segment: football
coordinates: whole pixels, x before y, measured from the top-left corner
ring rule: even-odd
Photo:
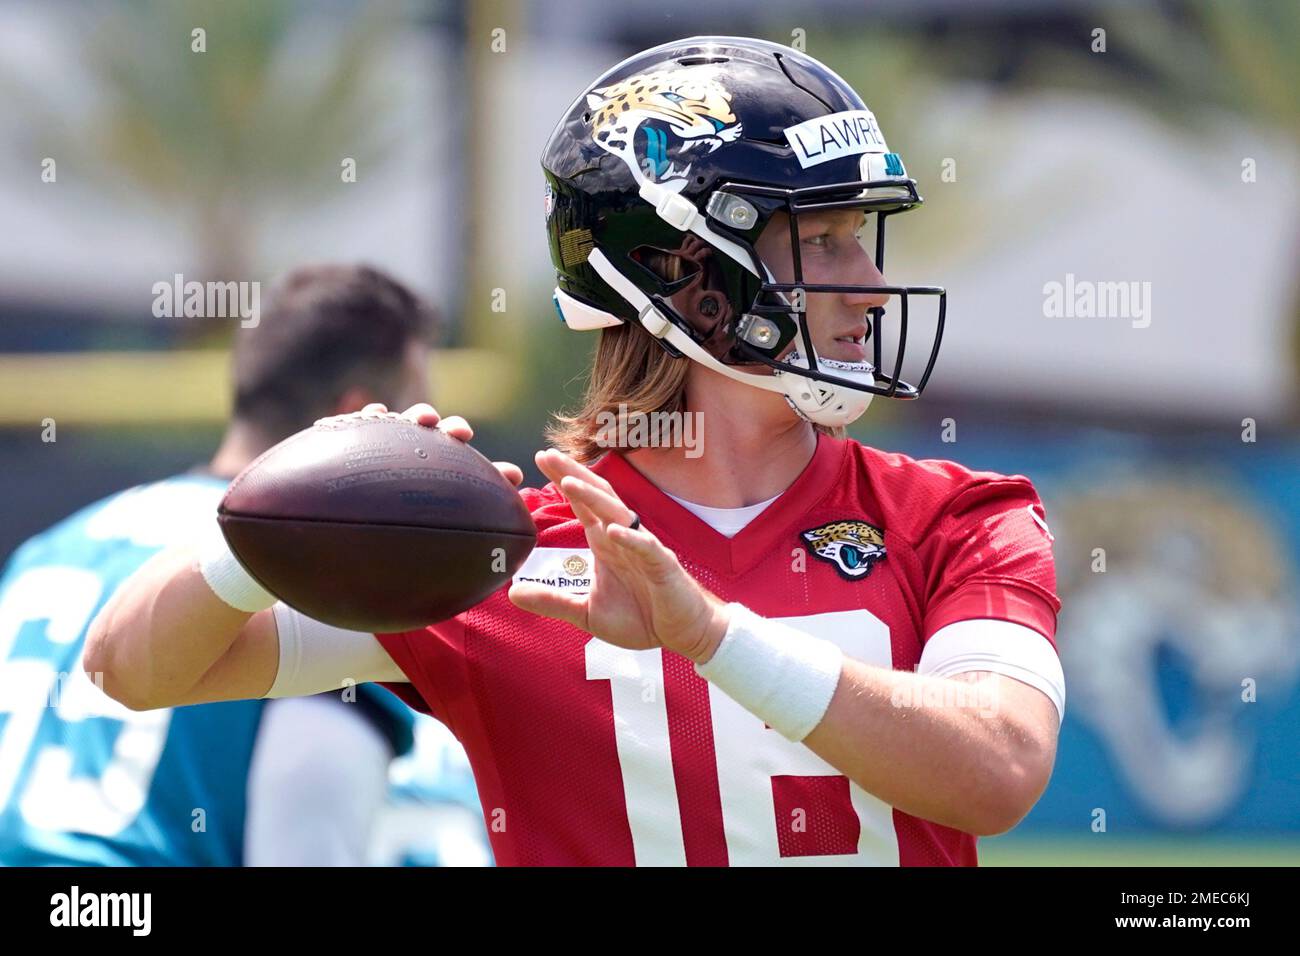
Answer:
[[[325,419],[268,450],[233,479],[218,509],[218,521],[234,556],[263,587],[292,607],[322,622],[350,629],[381,633],[415,628],[449,618],[480,602],[509,580],[536,544],[536,528],[520,495],[486,458],[459,439],[388,413],[363,418]]]

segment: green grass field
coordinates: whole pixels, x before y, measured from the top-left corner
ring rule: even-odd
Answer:
[[[980,864],[986,866],[1300,866],[1300,838],[1243,840],[1210,839],[1195,837],[1139,838],[1097,834],[1079,838],[1058,838],[1046,839],[1011,836],[980,839],[979,844]]]

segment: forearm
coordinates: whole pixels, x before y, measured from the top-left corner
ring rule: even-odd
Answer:
[[[790,740],[800,741],[866,791],[907,813],[978,835],[1003,832],[1021,819],[1045,788],[1054,758],[1059,713],[1043,691],[999,673],[963,673],[942,677],[872,665],[846,657],[835,644],[775,620],[762,618],[738,604],[726,606],[711,599],[722,612],[707,630],[697,662],[698,672]]]
[[[105,693],[137,709],[165,706],[184,699],[235,642],[253,614],[235,609],[217,597],[198,569],[198,560],[192,550],[168,549],[148,560],[114,595],[93,622],[86,642],[85,669],[94,677],[101,675]]]
[[[802,742],[868,792],[908,814],[978,835],[1002,832],[1014,825],[1041,792],[1045,779],[1042,757],[1055,751],[1034,720],[1019,720],[1000,706],[999,675],[980,675],[979,683],[892,670],[845,658],[839,683],[824,718]]]

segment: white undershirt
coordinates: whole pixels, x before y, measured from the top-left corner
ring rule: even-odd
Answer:
[[[780,493],[764,501],[752,505],[735,508],[722,508],[706,506],[691,502],[665,492],[671,498],[719,533],[728,538],[733,537],[741,531],[779,497]]]

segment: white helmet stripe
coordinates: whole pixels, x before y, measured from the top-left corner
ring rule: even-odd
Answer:
[[[586,331],[623,324],[621,319],[609,312],[590,305],[575,298],[557,286],[553,292],[562,317],[568,328],[577,331]]]

